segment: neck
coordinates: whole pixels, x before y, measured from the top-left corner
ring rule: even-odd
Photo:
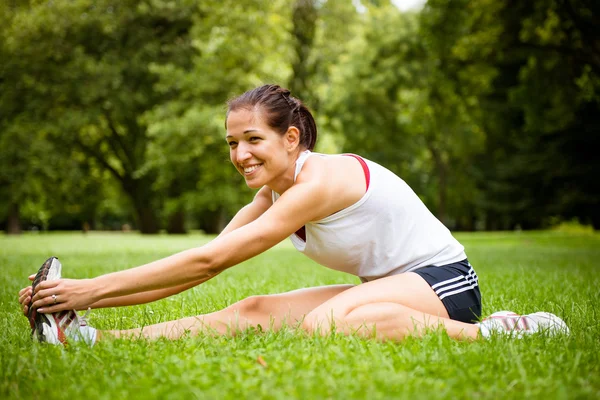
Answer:
[[[296,165],[297,161],[301,154],[305,149],[299,149],[290,155],[290,161],[286,170],[280,177],[276,182],[272,182],[267,185],[270,189],[281,195],[286,191],[294,184],[295,180],[295,175]]]

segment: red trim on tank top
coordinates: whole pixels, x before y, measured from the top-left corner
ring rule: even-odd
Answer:
[[[370,183],[370,171],[366,163],[363,158],[357,155],[347,153],[349,154],[342,154],[345,156],[349,156],[353,157],[359,161],[363,169],[365,175],[366,185],[366,190],[368,190]]]
[[[302,226],[302,227],[294,233],[301,239],[302,239],[302,241],[306,242],[306,233],[305,226]]]
[[[370,171],[366,163],[363,158],[357,155],[353,154],[342,154],[345,156],[349,156],[353,157],[358,160],[362,167],[364,172],[366,183],[366,189],[365,193],[368,189],[370,184]],[[305,242],[306,242],[306,230],[304,225],[300,229],[295,232],[297,236]]]

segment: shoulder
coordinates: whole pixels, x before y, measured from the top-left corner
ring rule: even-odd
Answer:
[[[298,189],[314,198],[320,205],[319,217],[323,218],[350,206],[359,200],[365,194],[365,177],[361,164],[353,157],[347,157],[339,155],[330,155],[324,156],[313,155],[306,160],[294,184]]]
[[[326,184],[327,180],[327,177],[331,177],[332,168],[335,168],[335,155],[325,155],[314,153],[305,160],[301,170],[298,174],[295,181],[295,185],[300,184],[313,187],[317,187]]]
[[[297,177],[296,182],[303,183],[312,181],[316,183],[331,186],[337,183],[343,184],[347,183],[348,178],[352,179],[363,174],[363,170],[361,165],[356,157],[348,156],[341,154],[336,154],[326,155],[315,153],[305,161],[301,171]],[[357,157],[364,160],[361,156]]]

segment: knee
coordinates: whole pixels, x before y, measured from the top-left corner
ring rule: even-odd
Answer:
[[[341,315],[337,315],[332,312],[328,313],[324,313],[318,310],[314,310],[305,316],[301,326],[303,330],[304,330],[310,334],[320,334],[322,335],[330,333],[334,327],[338,324],[342,324],[345,318]]]
[[[301,326],[302,329],[310,334],[311,334],[315,333],[318,319],[317,318],[315,313],[312,312],[304,316]]]
[[[242,315],[248,315],[260,313],[267,312],[267,302],[268,304],[267,296],[261,295],[257,295],[255,296],[251,296],[240,301],[236,303],[232,306],[234,310],[238,312]]]

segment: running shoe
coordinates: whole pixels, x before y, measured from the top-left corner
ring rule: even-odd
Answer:
[[[557,316],[553,314],[545,312],[540,312],[524,315],[519,315],[510,311],[501,311],[493,314],[483,320],[478,325],[483,336],[486,337],[494,333],[501,334],[505,334],[516,337],[522,337],[529,334],[540,332],[546,332],[551,335],[558,334],[569,334],[570,330],[564,321]]]
[[[36,327],[37,339],[42,342],[58,345],[66,345],[70,340],[77,341],[93,342],[92,340],[88,340],[89,334],[85,334],[83,331],[87,325],[87,318],[89,311],[81,318],[74,309],[50,314],[39,314],[38,320],[41,322]]]
[[[48,280],[55,280],[61,278],[61,272],[62,266],[58,258],[54,257],[50,257],[44,262],[38,271],[36,275],[32,284],[32,293],[34,293],[37,285],[42,282]],[[33,309],[32,306],[33,301],[31,300],[29,304],[28,317],[32,331],[32,336],[36,329],[38,317],[37,309]],[[32,297],[33,300],[33,294]]]

